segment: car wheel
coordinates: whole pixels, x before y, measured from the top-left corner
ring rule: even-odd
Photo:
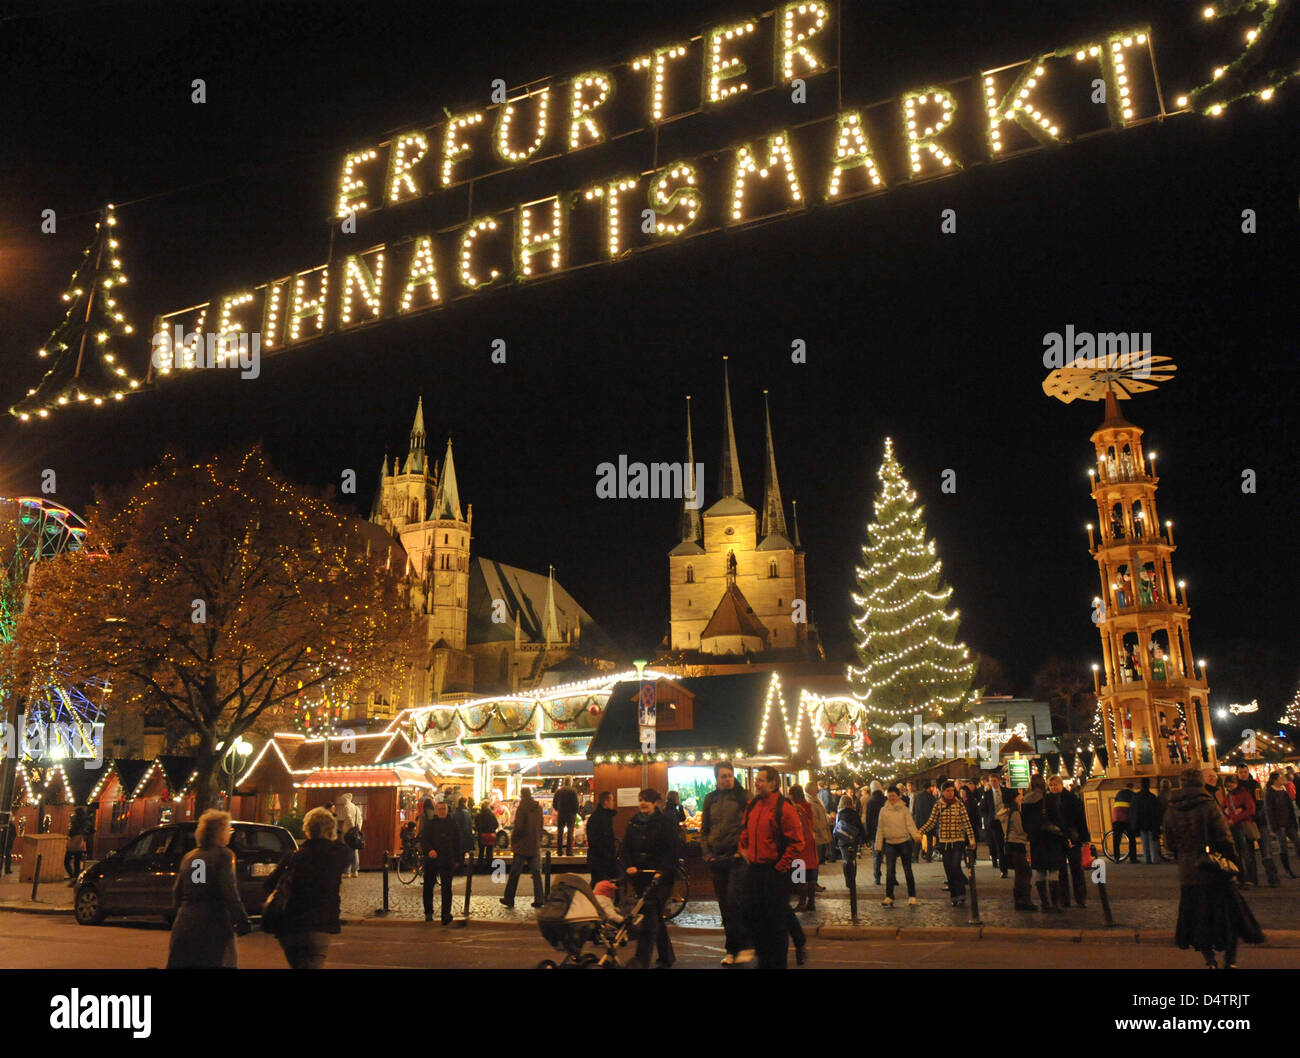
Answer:
[[[98,925],[104,920],[105,915],[98,892],[93,887],[88,885],[78,891],[75,900],[75,916],[78,923],[85,926]]]

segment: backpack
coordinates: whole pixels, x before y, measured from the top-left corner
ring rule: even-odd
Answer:
[[[777,849],[777,855],[778,861],[783,857],[789,842],[781,826],[783,805],[787,803],[787,799],[782,794],[778,793],[773,813],[773,825],[775,832],[774,838]],[[754,798],[746,807],[744,820],[747,828],[749,814],[760,799]]]

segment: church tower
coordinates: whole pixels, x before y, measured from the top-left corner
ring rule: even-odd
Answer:
[[[1172,522],[1160,523],[1157,511],[1154,455],[1143,454],[1142,430],[1121,417],[1113,388],[1105,396],[1105,419],[1092,436],[1097,466],[1089,472],[1098,519],[1098,533],[1088,524],[1090,550],[1098,565],[1102,592],[1093,605],[1101,641],[1103,666],[1097,689],[1108,761],[1107,774],[1121,777],[1174,775],[1189,763],[1218,765],[1208,710],[1208,683],[1192,652],[1189,633],[1190,611],[1182,582],[1176,581],[1172,567],[1173,543]]]
[[[670,596],[670,650],[678,652],[737,657],[800,654],[809,649],[808,623],[792,619],[806,616],[803,553],[789,537],[776,466],[770,416],[765,404],[766,444],[762,515],[745,501],[730,393],[728,364],[724,356],[723,434],[718,482],[719,499],[700,514],[700,494],[684,504],[680,522],[680,541],[669,554]],[[693,480],[694,448],[688,397],[686,455]]]

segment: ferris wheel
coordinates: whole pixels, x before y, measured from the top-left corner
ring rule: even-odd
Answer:
[[[0,585],[0,641],[12,641],[25,602],[27,587],[32,572],[39,563],[85,547],[86,525],[68,508],[43,498],[23,497],[14,499],[0,498],[0,526],[4,536],[0,543],[4,565]],[[27,755],[40,760],[97,756],[102,750],[104,703],[111,687],[102,679],[74,681],[44,681],[30,688],[24,726],[24,744]]]

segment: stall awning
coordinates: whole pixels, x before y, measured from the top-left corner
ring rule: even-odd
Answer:
[[[295,788],[331,788],[416,786],[431,789],[437,788],[423,773],[408,769],[392,768],[356,768],[352,769],[321,769],[313,772],[294,784]]]

